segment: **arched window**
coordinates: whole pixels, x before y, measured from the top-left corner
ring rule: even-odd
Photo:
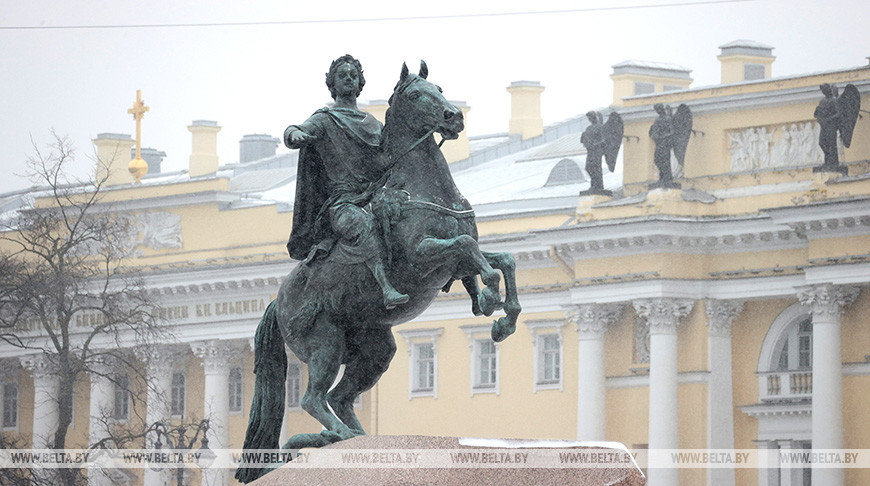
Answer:
[[[578,183],[583,182],[585,179],[582,171],[576,162],[570,159],[563,159],[554,166],[550,173],[545,186],[553,186]]]
[[[778,346],[779,351],[778,354],[776,370],[781,371],[806,370],[812,368],[812,326],[810,317],[806,318],[788,327],[780,338]]]
[[[812,322],[808,310],[800,304],[795,304],[783,311],[772,324],[763,343],[759,361],[758,372],[761,379],[759,394],[762,402],[771,401],[801,401],[810,400],[812,393]]]

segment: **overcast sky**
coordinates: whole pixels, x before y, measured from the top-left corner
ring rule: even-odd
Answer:
[[[427,60],[431,80],[442,86],[448,99],[465,101],[471,108],[466,127],[470,135],[507,131],[510,98],[505,89],[514,80],[539,80],[546,88],[541,98],[544,124],[551,124],[612,102],[611,66],[628,58],[673,63],[692,69],[693,87],[719,83],[718,46],[737,39],[749,39],[775,46],[774,77],[865,65],[870,54],[870,1],[749,0],[682,2],[678,0],[500,1],[441,0],[432,2],[267,1],[239,2],[209,0],[116,2],[112,1],[4,0],[0,15],[0,85],[3,101],[0,110],[0,193],[30,186],[22,176],[26,156],[33,153],[31,139],[44,146],[52,129],[71,138],[79,155],[78,175],[86,176],[91,167],[92,139],[101,132],[135,134],[135,122],[128,112],[139,88],[150,110],[143,119],[143,146],[166,151],[163,171],[187,168],[191,142],[187,127],[193,119],[216,120],[221,126],[218,150],[221,164],[238,161],[238,141],[244,134],[265,133],[279,137],[288,124],[300,122],[330,99],[323,78],[331,60],[347,52],[361,59],[368,82],[360,100],[387,99],[405,61],[416,70],[420,58]],[[165,26],[169,24],[223,24],[233,22],[255,25]],[[44,28],[60,26],[120,26],[109,28]]]

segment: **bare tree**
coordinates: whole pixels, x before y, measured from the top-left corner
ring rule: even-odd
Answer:
[[[142,275],[129,262],[136,229],[118,208],[104,201],[104,188],[109,173],[98,160],[94,177],[87,181],[67,179],[66,175],[76,158],[70,140],[52,132],[52,141],[44,152],[34,142],[34,154],[28,160],[31,178],[40,188],[33,193],[33,205],[5,217],[0,225],[0,343],[44,354],[57,376],[58,427],[48,444],[55,449],[67,448],[67,433],[72,417],[75,383],[97,375],[128,390],[132,402],[144,399],[144,388],[129,383],[147,384],[142,358],[146,360],[154,342],[168,339],[158,322],[157,305],[146,290]],[[78,483],[77,471],[61,469],[61,481],[68,485]],[[129,372],[128,379],[120,381],[115,371],[120,366]],[[114,363],[114,370],[108,372],[103,365],[108,361]],[[128,438],[137,434],[125,429],[121,435]],[[142,416],[143,430],[148,428]]]

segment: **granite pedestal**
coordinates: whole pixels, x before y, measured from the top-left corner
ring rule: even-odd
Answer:
[[[317,449],[302,449],[300,457],[249,484],[253,486],[316,485],[503,485],[507,484],[524,485],[643,486],[646,479],[626,449],[615,443],[571,443],[559,441],[504,441],[485,439],[461,439],[453,437],[409,436],[361,436]]]

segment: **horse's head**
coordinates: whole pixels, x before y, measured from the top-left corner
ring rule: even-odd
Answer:
[[[411,74],[406,64],[403,64],[400,78],[389,101],[390,107],[387,114],[388,123],[391,118],[396,117],[403,119],[416,136],[437,132],[445,139],[456,139],[464,128],[464,124],[462,111],[451,103],[443,96],[441,88],[426,80],[428,73],[428,68],[423,60],[418,74]]]

